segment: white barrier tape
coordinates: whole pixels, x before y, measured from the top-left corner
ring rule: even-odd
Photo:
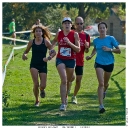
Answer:
[[[14,49],[12,49],[12,51],[4,67],[4,71],[2,76],[3,78],[3,82],[2,80],[3,83],[2,84],[3,86],[6,74],[6,67],[10,61],[14,53]]]
[[[12,48],[12,51],[6,63],[5,62],[5,66],[7,66],[11,59],[13,55],[14,51]]]
[[[16,39],[3,36],[1,37],[4,39],[14,40],[17,41],[24,42],[28,43],[29,41],[26,40]]]
[[[18,33],[24,33],[33,32],[30,30],[26,31],[15,32]],[[53,33],[51,32],[52,35],[56,35],[56,33]]]
[[[28,45],[23,45],[25,46],[13,47],[12,52],[11,52],[9,57],[6,63],[5,62],[4,70],[2,74],[2,78],[3,76],[2,81],[3,83],[2,84],[3,86],[6,74],[6,68],[11,59],[14,54],[14,49],[21,49],[26,47]]]
[[[52,35],[56,35],[56,33],[51,33]]]
[[[19,34],[22,33],[31,33],[32,31],[33,30],[29,30],[27,31],[23,31],[15,32],[16,34],[19,33]],[[8,32],[4,32],[6,33],[1,33],[4,34],[11,34]],[[56,33],[51,33],[52,35],[56,35]]]
[[[31,33],[33,31],[29,30],[27,31],[23,31],[15,32],[16,34],[19,33]]]
[[[6,67],[5,65],[4,72],[2,74],[2,84],[3,86],[4,82],[6,74]]]
[[[126,45],[119,45],[119,47],[124,48],[126,48]]]
[[[27,47],[27,45],[23,45],[25,46],[13,47],[13,49],[21,49]]]
[[[29,30],[27,31],[23,31],[15,32],[16,34],[19,33],[31,33],[33,31]],[[4,32],[6,33],[1,33],[4,34],[11,34],[8,32]]]

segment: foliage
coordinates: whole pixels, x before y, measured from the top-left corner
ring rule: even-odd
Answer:
[[[73,8],[71,8],[68,12],[65,8],[65,6],[62,8],[53,9],[53,7],[48,7],[46,10],[46,16],[47,22],[46,20],[47,25],[52,24],[48,27],[50,27],[51,31],[56,33],[59,27],[61,28],[62,24],[62,20],[64,17],[68,17],[68,16],[72,18],[72,21],[74,21],[76,16],[77,16],[77,12],[78,13],[77,9]],[[57,20],[54,20],[55,19]]]
[[[50,27],[49,25],[51,31],[55,32],[55,34],[60,26],[61,28],[61,24],[62,20],[64,14],[65,16],[67,12],[64,8],[60,9],[61,8],[54,9],[51,7],[49,7],[47,8],[45,14],[46,12],[46,19],[47,21],[46,22],[48,26],[50,23]]]
[[[93,10],[94,15],[95,13],[95,18],[99,17],[98,13],[95,12],[95,10],[100,11],[103,13],[104,13],[104,10],[105,12],[108,7],[109,9],[117,5],[120,5],[122,8],[123,10],[125,7],[125,3],[114,3],[116,2],[112,3],[102,2],[103,3],[99,2],[97,2],[93,3],[95,2],[89,3],[90,2],[82,3],[78,3],[80,2],[76,3],[64,3],[60,5],[62,6],[66,5],[67,10],[68,10],[72,7],[77,8],[79,10],[78,13],[79,16],[83,17],[84,20],[90,13],[90,10]]]
[[[121,19],[122,20],[126,20],[126,10],[121,8],[124,8],[122,6],[124,5],[119,6],[118,4],[115,8],[116,13]]]
[[[2,94],[2,98],[3,108],[5,106],[6,107],[10,106],[9,105],[8,99],[9,101],[10,95],[6,92],[8,91],[4,91]]]
[[[113,6],[118,6],[119,10],[119,13],[117,14],[121,15],[125,13],[125,3],[113,3],[101,2],[103,3],[97,2],[83,2],[85,3],[79,2],[73,2],[65,3],[67,2],[57,3],[49,3],[43,2],[41,3],[35,2],[36,3],[30,2],[31,3],[27,2],[22,3],[20,2],[15,2],[7,3],[9,2],[4,2],[2,3],[3,21],[3,32],[8,32],[8,26],[12,19],[13,18],[15,18],[16,22],[16,31],[30,30],[32,26],[38,18],[41,20],[42,24],[46,25],[50,25],[51,30],[55,32],[56,32],[61,25],[61,21],[64,16],[70,16],[74,22],[75,17],[79,15],[80,17],[81,15],[87,24],[94,23],[95,19],[98,18],[103,18],[103,19],[108,17],[110,8],[115,7]]]
[[[51,30],[56,31],[57,31],[58,27],[61,26],[61,22],[63,17],[72,14],[70,15],[74,18],[77,14],[77,10],[76,9],[72,9],[69,11],[67,11],[65,7],[61,8],[60,9],[60,4],[56,3],[22,3],[3,3],[3,31],[6,32],[8,31],[8,26],[11,21],[12,18],[15,18],[16,22],[16,30],[19,31],[26,30],[30,30],[32,25],[33,25],[38,17],[41,20],[42,24],[47,26],[50,25]]]

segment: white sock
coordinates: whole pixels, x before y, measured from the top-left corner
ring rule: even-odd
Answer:
[[[100,109],[104,108],[104,105],[100,105],[99,107]]]

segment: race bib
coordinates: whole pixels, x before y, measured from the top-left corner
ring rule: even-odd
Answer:
[[[70,57],[71,55],[71,48],[69,48],[61,47],[60,50],[60,54],[61,56],[65,56]]]

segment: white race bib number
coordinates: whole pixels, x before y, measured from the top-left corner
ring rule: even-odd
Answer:
[[[71,48],[69,48],[61,47],[60,50],[60,54],[61,56],[65,56],[70,57],[71,55]]]

